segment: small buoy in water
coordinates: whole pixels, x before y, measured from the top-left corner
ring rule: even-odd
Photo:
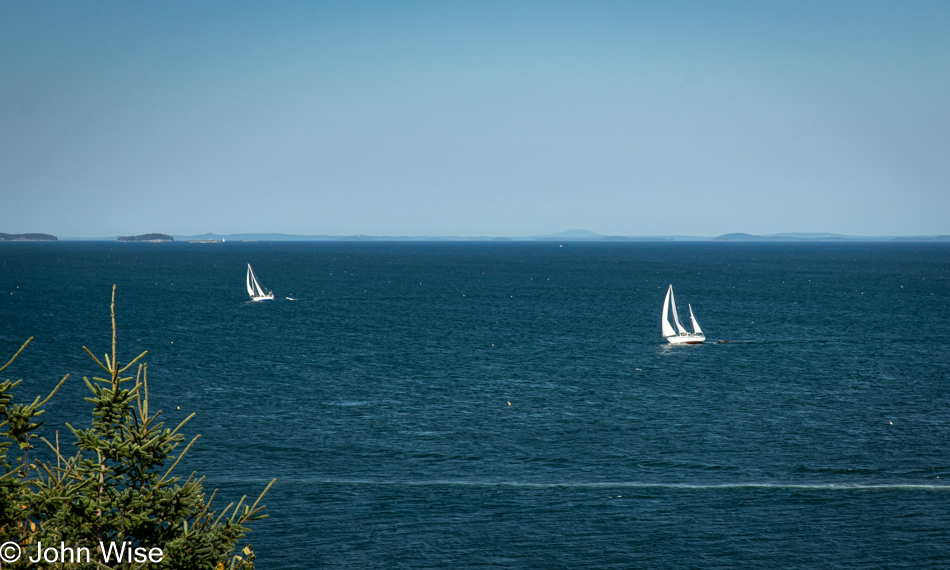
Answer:
[[[177,406],[177,409],[180,410],[180,406]]]
[[[891,421],[889,421],[889,425],[893,425],[893,422]]]
[[[507,402],[509,407],[510,405],[511,407],[511,402],[510,401]]]

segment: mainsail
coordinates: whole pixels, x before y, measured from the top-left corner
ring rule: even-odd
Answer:
[[[248,293],[252,298],[259,298],[267,296],[264,292],[257,280],[256,276],[248,263],[247,284]]]
[[[673,329],[669,321],[669,313],[670,299],[672,291],[672,286],[670,285],[664,301],[661,321],[662,335],[666,337],[674,336],[676,334]]]
[[[675,300],[675,296],[672,291],[672,286],[670,286],[670,298],[674,320],[678,333],[682,335],[687,333],[680,321],[678,317]]]

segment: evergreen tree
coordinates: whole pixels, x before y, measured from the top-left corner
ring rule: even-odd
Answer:
[[[116,347],[115,286],[112,295],[112,346],[101,362],[87,347],[82,347],[105,372],[104,377],[83,378],[91,394],[85,399],[93,406],[91,427],[78,428],[65,424],[75,439],[76,452],[63,454],[57,433],[54,443],[39,435],[41,409],[69,377],[64,377],[45,400],[38,397],[29,405],[15,404],[11,392],[20,382],[0,382],[0,545],[10,540],[22,546],[24,554],[14,565],[0,563],[0,568],[30,568],[27,553],[38,544],[88,547],[92,554],[91,563],[62,561],[56,568],[93,568],[254,569],[255,555],[248,544],[235,553],[248,530],[246,523],[265,517],[261,500],[274,481],[270,483],[252,505],[244,498],[219,512],[212,510],[213,494],[208,499],[203,487],[204,478],[193,473],[185,479],[172,473],[199,436],[186,443],[181,430],[195,413],[171,429],[160,420],[161,412],[149,411],[147,366],[140,362],[145,352],[124,364],[120,363]],[[99,543],[163,549],[163,561],[101,563]],[[29,459],[36,438],[49,448],[56,460]],[[29,343],[29,339],[0,371],[10,365]],[[135,376],[126,375],[134,366]]]

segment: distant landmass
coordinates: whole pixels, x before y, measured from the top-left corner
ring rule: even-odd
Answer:
[[[893,241],[918,242],[950,241],[950,236],[851,236],[827,233],[789,233],[765,235],[754,235],[743,233],[731,233],[716,237],[712,241],[749,242],[871,242]]]
[[[824,242],[950,242],[950,235],[922,236],[854,236],[830,233],[785,233],[762,235],[742,233],[729,233],[717,237],[688,235],[646,236],[603,235],[588,230],[573,229],[559,233],[528,236],[416,236],[354,235],[301,235],[278,233],[256,233],[224,234],[210,233],[195,235],[148,234],[117,237],[118,241],[129,242],[160,242],[175,241],[196,243],[305,241],[310,242],[487,242],[698,242],[792,242],[801,243]],[[53,240],[58,238],[45,234],[0,234],[0,241]],[[115,236],[100,238],[63,238],[87,241],[116,240]]]
[[[122,242],[165,242],[174,241],[174,238],[170,235],[158,233],[152,233],[148,234],[145,234],[133,236],[122,236],[117,238],[117,241]]]
[[[209,233],[189,236],[181,235],[174,236],[176,240],[200,243],[230,241],[421,241],[464,241],[468,242],[531,241],[688,241],[707,241],[712,238],[697,236],[626,236],[602,235],[586,230],[569,230],[561,233],[530,236],[402,236],[350,235],[341,236],[325,235],[300,235],[273,233],[223,234]]]
[[[832,234],[786,234],[764,235],[754,235],[743,233],[731,233],[716,237],[713,241],[779,241],[788,242],[811,241],[850,241],[862,238],[857,238]]]
[[[534,239],[542,241],[549,240],[566,240],[577,241],[598,240],[606,237],[590,231],[581,229],[574,229],[555,234],[538,236],[534,236]]]
[[[950,235],[941,235],[939,236],[916,236],[918,237],[910,236],[911,237],[905,236],[895,237],[894,240],[897,241],[913,241],[936,242],[950,242]]]
[[[49,234],[41,233],[32,233],[14,234],[0,233],[0,241],[58,241],[57,237]]]
[[[595,233],[587,230],[575,229],[555,234],[536,236],[524,239],[535,241],[671,241],[675,238],[667,237],[643,236],[620,236],[612,235],[608,236]]]

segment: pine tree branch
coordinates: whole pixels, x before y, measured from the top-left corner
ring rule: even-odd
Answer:
[[[112,335],[112,381],[114,385],[118,376],[116,346],[116,331],[115,308],[115,299],[116,285],[113,283],[112,292],[112,296],[110,308],[111,317]]]
[[[45,405],[58,391],[62,387],[65,382],[70,376],[70,374],[66,374],[62,379],[50,393],[46,398],[37,404],[39,406]]]
[[[218,526],[219,525],[221,520],[232,507],[234,504],[233,502],[228,504],[225,508],[215,520],[214,522],[214,526]]]
[[[48,445],[53,450],[57,457],[57,469],[68,473],[71,471],[77,475],[73,462],[70,460],[65,458],[61,455],[58,443],[58,430],[57,432],[57,441],[55,446],[48,441],[45,437],[40,437],[39,439]],[[60,466],[61,461],[66,464],[66,469],[62,469]]]
[[[118,373],[122,373],[133,365],[139,360],[146,355],[148,351],[143,351],[141,354],[136,357],[126,365],[118,371],[120,372]]]
[[[168,470],[161,478],[158,482],[158,485],[162,483],[174,469],[192,446],[200,437],[200,435],[196,435],[181,453],[173,464]]]
[[[233,523],[238,515],[240,507],[241,507],[245,500],[247,496],[245,494],[239,501],[237,505],[234,508],[232,515],[229,520]]]
[[[81,347],[86,351],[93,360],[102,368],[108,372],[112,371],[100,361],[86,346]]]
[[[0,367],[0,373],[6,368],[11,365],[33,339],[35,337],[30,337],[20,348],[7,363]]]
[[[262,492],[254,503],[251,508],[251,514],[257,511],[257,506],[262,499],[265,495],[275,483],[277,479],[272,479]],[[265,508],[262,504],[261,509]]]
[[[184,425],[196,416],[195,411],[188,416],[177,426],[171,431],[169,435],[172,436],[176,434]]]

